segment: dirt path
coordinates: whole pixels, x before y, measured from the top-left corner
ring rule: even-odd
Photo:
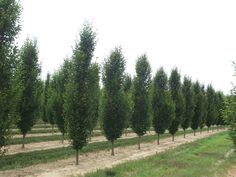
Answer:
[[[35,143],[31,143],[25,144],[25,148],[23,150],[21,144],[11,145],[6,148],[8,148],[8,152],[5,154],[7,155],[19,153],[26,152],[30,152],[38,150],[54,149],[55,148],[66,147],[70,145],[69,141],[65,140],[63,145],[61,141],[48,141]],[[105,141],[106,141],[106,138],[103,136],[94,136],[96,137],[92,137],[92,141],[88,143],[98,142]],[[120,138],[125,139],[132,138],[138,136],[134,133],[128,133],[127,136],[123,136]],[[151,134],[154,134],[154,131],[152,131]],[[149,132],[148,135],[150,135]]]
[[[206,137],[207,137],[219,132],[214,131],[210,133],[204,132],[201,134],[197,134],[197,136],[193,136],[192,134],[189,134],[186,139],[181,136],[177,136],[174,142],[171,141],[171,138],[167,138],[160,140],[161,145],[156,145],[156,142],[146,143],[141,144],[141,150],[137,150],[137,145],[126,146],[117,148],[115,148],[115,156],[111,156],[109,150],[103,150],[95,152],[83,154],[80,157],[80,163],[77,167],[75,164],[75,159],[74,157],[45,164],[40,164],[25,168],[0,172],[0,177],[6,176],[9,177],[24,176],[39,177],[58,177],[82,175],[86,174],[86,173],[95,171],[98,169],[102,169],[110,167],[130,160],[134,160],[142,158],[153,155],[157,153],[165,151],[168,149],[174,148],[182,144],[188,143]]]
[[[226,177],[236,177],[236,166],[234,166],[230,168],[227,173]]]
[[[35,137],[50,136],[57,135],[61,135],[61,133],[59,132],[54,132],[56,133],[51,134],[53,133],[42,133],[28,134],[27,133],[26,138],[29,137]],[[22,138],[22,135],[20,134],[16,135],[13,135],[12,138]]]

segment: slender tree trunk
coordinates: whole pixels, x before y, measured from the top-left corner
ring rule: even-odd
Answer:
[[[209,128],[208,126],[207,131],[209,134]]]
[[[23,134],[23,137],[22,148],[25,148],[25,136],[27,135]]]
[[[79,163],[79,150],[77,148],[76,153],[76,165],[80,164]]]
[[[194,136],[196,136],[196,130],[194,128]]]
[[[202,128],[200,128],[200,134],[202,134]]]
[[[128,131],[126,127],[125,132],[125,136],[127,136],[127,131]]]
[[[184,128],[184,138],[186,138],[186,133]]]
[[[159,143],[160,135],[158,132],[157,137],[157,145],[161,144]]]
[[[140,146],[141,136],[138,136],[138,148],[140,151],[141,147]]]
[[[111,155],[114,156],[114,140],[111,141],[112,145],[112,150]]]
[[[174,141],[174,133],[172,136],[172,141]]]
[[[52,134],[54,134],[54,124],[52,124]]]
[[[62,144],[64,144],[64,133],[62,133]]]

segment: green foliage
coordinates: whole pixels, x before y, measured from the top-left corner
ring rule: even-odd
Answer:
[[[217,112],[216,123],[217,126],[222,125],[224,124],[223,113],[222,115],[222,110],[226,109],[225,108],[224,96],[222,92],[216,92],[215,98],[216,102],[216,108]]]
[[[203,129],[204,125],[205,127],[207,116],[207,109],[208,105],[206,92],[204,86],[201,87],[202,99],[202,112],[201,119],[199,125],[200,129]]]
[[[212,86],[210,84],[207,88],[207,95],[208,105],[207,110],[208,110],[207,114],[206,125],[208,128],[212,125],[214,125],[217,114],[217,112],[215,102],[215,92]]]
[[[20,19],[21,9],[20,5],[17,1],[13,0],[1,0],[0,3],[0,84],[0,123],[0,155],[5,151],[2,149],[7,143],[9,133],[9,129],[13,121],[10,115],[10,111],[13,99],[11,92],[12,82],[12,78],[16,63],[17,53],[17,49],[14,42],[20,30]]]
[[[192,83],[190,78],[184,77],[183,85],[182,87],[182,91],[184,99],[185,105],[185,110],[183,115],[183,119],[181,123],[182,128],[185,130],[189,127],[191,121],[194,113],[194,93],[192,89]]]
[[[89,91],[89,102],[90,100],[89,107],[90,105],[89,112],[89,119],[90,117],[89,126],[90,137],[93,130],[96,126],[98,121],[99,113],[99,99],[100,95],[99,78],[99,69],[100,69],[98,64],[94,63],[93,65],[92,63],[89,69],[88,87]]]
[[[42,115],[42,119],[45,124],[49,122],[49,120],[48,116],[50,116],[48,112],[48,106],[49,90],[50,79],[50,75],[48,72],[46,80],[44,84],[43,97],[43,102]]]
[[[64,97],[64,103],[63,108],[67,126],[68,130],[69,138],[71,139],[72,145],[76,152],[81,149],[86,145],[89,133],[90,121],[90,111],[89,113],[90,108],[90,104],[89,74],[91,63],[92,58],[95,47],[95,39],[96,35],[93,31],[91,25],[85,24],[80,34],[80,42],[76,42],[75,48],[73,50],[73,54],[71,64],[71,72],[69,80],[66,86],[66,89]],[[77,165],[78,163],[78,155],[77,157]]]
[[[194,108],[194,113],[191,124],[191,128],[194,130],[195,130],[199,127],[201,119],[202,119],[202,109],[203,111],[202,96],[201,87],[198,81],[197,82],[193,84],[194,98],[195,107]]]
[[[120,48],[115,48],[111,53],[109,57],[105,62],[103,70],[103,80],[104,88],[103,109],[102,114],[103,124],[103,128],[105,135],[108,140],[113,142],[115,140],[121,136],[124,128],[125,128],[125,114],[126,116],[125,107],[125,100],[123,88],[124,80],[125,61]]]
[[[20,59],[16,72],[16,76],[14,81],[14,85],[16,88],[16,92],[17,92],[15,96],[16,98],[15,113],[17,116],[17,126],[20,130],[24,137],[26,135],[28,131],[30,131],[34,124],[35,124],[39,107],[39,95],[38,91],[40,86],[40,80],[39,78],[41,70],[39,65],[38,62],[38,55],[37,42],[32,40],[27,39],[23,46],[22,46],[20,55]]]
[[[183,95],[181,90],[181,86],[180,75],[177,70],[176,68],[172,70],[169,80],[169,85],[172,99],[173,99],[175,106],[175,118],[173,119],[171,124],[168,130],[169,130],[170,134],[174,135],[178,130],[178,128],[183,118],[184,110],[185,112],[185,105]]]
[[[125,74],[124,83],[123,89],[124,89],[125,98],[126,104],[125,102],[126,106],[126,112],[125,127],[126,129],[130,127],[131,117],[132,119],[133,107],[133,101],[132,96],[133,86],[133,82],[131,76],[127,74]]]
[[[167,84],[168,80],[167,76],[162,67],[157,72],[154,78],[153,82],[152,101],[153,122],[153,126],[155,130],[155,132],[159,134],[163,134],[165,131],[170,125],[175,116],[175,107],[174,103],[171,98],[171,96],[168,90]]]
[[[149,128],[150,127],[149,102],[149,91],[151,80],[151,68],[146,56],[147,55],[142,55],[144,56],[139,57],[136,64],[136,77],[134,78],[133,99],[133,103],[134,105],[133,110],[133,114],[131,120],[132,128],[137,135],[139,136],[143,136]]]

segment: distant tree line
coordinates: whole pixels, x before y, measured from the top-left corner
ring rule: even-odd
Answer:
[[[185,131],[190,127],[194,132],[194,136],[197,129],[202,130],[206,125],[208,130],[213,126],[219,127],[225,124],[223,111],[226,108],[225,97],[223,93],[219,91],[215,91],[212,85],[205,86],[198,81],[192,81],[190,77],[186,76],[182,78],[178,68],[173,68],[169,77],[163,67],[159,68],[153,77],[151,75],[152,71],[146,54],[141,55],[136,61],[135,74],[133,78],[125,72],[125,58],[120,47],[114,48],[106,59],[102,65],[100,65],[92,61],[94,52],[96,47],[96,34],[90,24],[85,23],[73,48],[73,53],[71,57],[67,58],[57,71],[52,74],[48,74],[45,81],[40,79],[41,67],[38,60],[38,49],[36,40],[27,39],[19,51],[14,42],[16,36],[20,30],[19,18],[21,10],[20,5],[14,0],[0,1],[0,145],[1,149],[7,145],[10,128],[12,124],[17,125],[24,139],[39,117],[45,123],[51,123],[53,132],[55,124],[62,134],[62,144],[66,133],[67,133],[73,147],[76,151],[76,164],[79,164],[79,153],[83,147],[87,144],[95,127],[98,126],[103,130],[105,136],[111,143],[111,154],[114,155],[114,144],[117,139],[121,137],[125,130],[130,128],[138,135],[138,149],[141,149],[141,139],[147,132],[153,128],[157,135],[157,144],[160,144],[159,137],[168,130],[171,135],[173,142],[176,133],[181,127],[184,131],[184,137],[186,136]],[[100,80],[103,82],[101,87]],[[24,142],[22,146],[24,149]]]

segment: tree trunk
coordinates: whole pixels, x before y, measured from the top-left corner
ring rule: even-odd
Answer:
[[[194,128],[194,136],[196,136],[196,130]]]
[[[161,144],[159,142],[159,140],[160,136],[159,138],[160,134],[158,132],[157,137],[157,145]]]
[[[62,144],[64,144],[64,133],[62,133]]]
[[[111,141],[112,145],[112,150],[111,155],[114,156],[114,140]]]
[[[80,164],[79,163],[79,150],[77,148],[76,153],[76,165]]]
[[[25,146],[25,134],[23,134],[23,137],[22,148],[26,147]]]
[[[209,134],[209,128],[208,126],[207,131]]]
[[[127,131],[128,131],[126,127],[125,132],[125,136],[127,136]]]
[[[141,136],[138,136],[138,148],[140,151],[141,147],[140,146]]]
[[[172,136],[172,141],[174,141],[174,133]]]
[[[202,134],[202,127],[200,130],[200,134]]]
[[[52,134],[54,134],[54,125],[52,123]]]
[[[186,133],[184,128],[184,138],[186,138]]]

